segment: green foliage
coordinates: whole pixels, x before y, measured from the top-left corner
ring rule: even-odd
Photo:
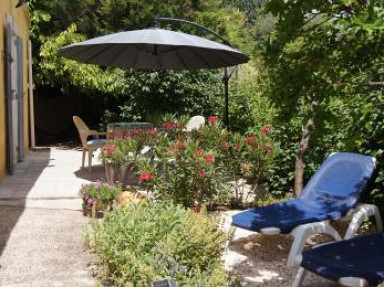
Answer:
[[[221,77],[214,72],[205,71],[193,72],[153,71],[148,72],[131,70],[125,72],[124,95],[120,96],[118,95],[121,102],[117,111],[107,113],[104,119],[105,122],[116,121],[131,121],[150,120],[156,115],[161,115],[167,113],[171,113],[180,115],[185,114],[206,114],[206,115],[219,113],[220,109],[223,105],[223,97],[221,93]]]
[[[173,278],[180,286],[228,286],[228,276],[221,266],[220,258],[225,240],[225,236],[217,231],[215,221],[204,213],[194,213],[166,202],[162,202],[145,204],[130,204],[118,208],[106,215],[103,221],[93,223],[92,230],[86,237],[88,243],[96,252],[101,259],[107,271],[106,278],[102,278],[109,286],[148,286],[153,280],[161,278]],[[196,281],[202,284],[197,285]]]
[[[53,87],[65,94],[73,92],[97,99],[108,98],[108,105],[100,109],[105,111],[102,121],[104,125],[111,121],[133,121],[146,120],[156,113],[203,114],[217,114],[223,110],[222,75],[216,71],[206,72],[146,72],[130,71],[124,72],[118,69],[102,69],[96,66],[84,65],[61,58],[57,52],[61,47],[84,39],[119,31],[146,28],[154,25],[153,20],[154,16],[171,17],[192,20],[204,25],[213,30],[218,32],[236,45],[250,51],[252,47],[249,34],[243,29],[238,29],[243,25],[245,20],[242,13],[231,7],[221,5],[221,1],[214,0],[204,1],[180,0],[169,2],[148,1],[144,2],[119,0],[92,0],[48,1],[31,1],[32,19],[32,35],[34,62],[34,77],[38,90],[43,90],[47,87]],[[180,28],[182,31],[200,34],[194,27],[186,25],[172,25],[173,30]],[[210,38],[208,34],[204,32],[200,35]],[[160,25],[165,28],[169,25],[165,23]],[[75,33],[78,28],[79,34]],[[105,100],[100,102],[104,105]]]
[[[294,1],[272,0],[266,3],[264,12],[273,14],[278,21],[268,41],[264,42],[262,55],[266,73],[261,74],[268,86],[265,90],[273,101],[278,117],[275,118],[275,135],[281,144],[282,151],[277,158],[279,165],[274,167],[270,185],[271,189],[278,194],[289,191],[292,183],[295,153],[297,149],[302,126],[311,118],[315,120],[311,132],[309,148],[305,156],[306,166],[306,179],[308,179],[328,154],[333,151],[350,151],[364,153],[381,157],[380,147],[375,143],[380,141],[382,135],[373,129],[381,129],[381,113],[376,106],[371,104],[372,98],[380,106],[381,100],[374,95],[382,94],[383,86],[381,82],[383,75],[382,65],[384,53],[382,48],[384,26],[383,17],[384,9],[382,1],[340,1],[336,2],[316,1]],[[381,193],[377,187],[375,194]]]
[[[55,37],[48,37],[41,47],[40,54],[41,60],[39,67],[41,72],[35,77],[36,84],[41,85],[60,86],[63,90],[68,91],[70,87],[75,86],[81,91],[85,93],[91,94],[95,92],[110,93],[119,93],[122,89],[122,78],[118,71],[110,70],[103,71],[101,68],[93,65],[80,64],[74,61],[65,59],[58,54],[60,48],[62,47],[85,39],[83,35],[76,33],[76,25],[71,25],[67,30],[62,32]]]
[[[251,66],[243,66],[234,74],[231,87],[229,111],[230,117],[230,129],[236,131],[243,133],[241,134],[258,132],[261,127],[267,124],[271,124],[275,117],[276,111],[272,105],[271,101],[265,92],[268,87],[267,82],[259,75],[263,72]]]

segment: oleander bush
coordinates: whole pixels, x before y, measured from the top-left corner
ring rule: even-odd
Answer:
[[[182,204],[186,207],[206,205],[210,207],[219,204],[227,204],[231,201],[237,205],[242,203],[242,198],[237,191],[238,187],[235,183],[235,193],[231,192],[230,182],[237,182],[242,179],[249,182],[252,192],[257,192],[259,186],[267,181],[275,155],[278,153],[278,146],[271,136],[272,130],[270,126],[266,125],[251,134],[243,135],[224,129],[216,115],[207,118],[207,123],[199,129],[188,132],[185,127],[189,117],[182,117],[176,118],[171,115],[166,115],[159,127],[147,130],[138,129],[130,132],[134,137],[112,140],[104,147],[101,156],[103,162],[115,165],[134,165],[140,186],[158,198],[170,200],[177,204]],[[149,150],[145,155],[142,151],[146,146]]]
[[[100,279],[108,286],[148,286],[153,280],[161,278],[172,278],[181,286],[228,286],[228,274],[224,271],[220,260],[226,236],[217,230],[216,221],[204,212],[196,213],[179,206],[175,206],[169,202],[149,202],[140,204],[130,204],[119,207],[107,214],[102,221],[94,221],[91,228],[86,234],[86,242],[96,253],[101,258],[103,272]]]

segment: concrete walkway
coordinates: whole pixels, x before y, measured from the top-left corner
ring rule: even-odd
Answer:
[[[87,222],[81,211],[81,201],[78,194],[81,185],[97,178],[103,174],[100,166],[95,168],[91,176],[85,171],[80,170],[81,162],[81,152],[73,150],[41,149],[30,152],[24,161],[17,166],[15,175],[6,177],[0,186],[0,286],[10,287],[23,286],[49,287],[64,286],[94,286],[95,283],[88,265],[91,261],[90,255],[84,250],[82,242],[83,227]]]

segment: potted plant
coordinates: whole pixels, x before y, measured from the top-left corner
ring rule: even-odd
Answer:
[[[121,166],[124,162],[124,155],[121,149],[117,143],[116,141],[109,141],[101,150],[101,152],[100,157],[102,162],[105,167],[106,177],[107,183],[111,185],[114,183],[115,171],[116,166]]]
[[[122,191],[122,187],[121,184],[113,185],[100,181],[95,181],[97,182],[85,185],[84,184],[80,190],[80,195],[83,200],[82,208],[83,206],[83,215],[94,215],[97,217],[102,217],[103,213],[112,209],[113,203],[117,201],[119,195]]]

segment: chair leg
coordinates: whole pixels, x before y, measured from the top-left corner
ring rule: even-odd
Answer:
[[[299,226],[294,229],[291,234],[294,238],[294,240],[288,257],[287,264],[288,267],[292,267],[298,264],[301,258],[301,254],[304,248],[306,242],[309,237],[315,234],[328,234],[332,236],[337,241],[341,240],[339,233],[330,225],[329,221],[322,221],[324,222],[311,223]]]
[[[302,285],[302,283],[306,274],[306,270],[304,268],[300,267],[297,273],[293,282],[292,287],[301,287]]]
[[[90,174],[92,170],[92,164],[93,150],[89,150],[88,153],[88,170]]]
[[[86,152],[83,148],[82,155],[82,169],[84,169],[85,163]]]

